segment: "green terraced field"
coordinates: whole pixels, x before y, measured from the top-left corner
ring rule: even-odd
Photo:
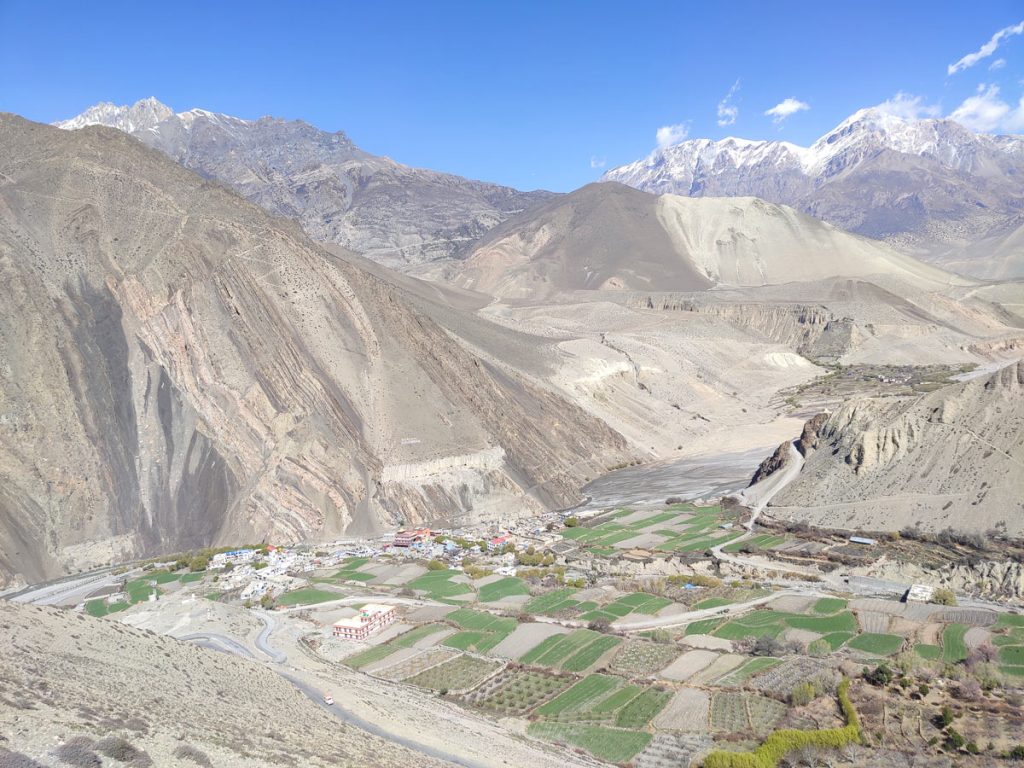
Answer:
[[[509,597],[520,595],[529,595],[529,589],[524,581],[515,577],[508,577],[485,585],[480,588],[478,594],[478,598],[480,602],[493,602],[505,599]]]
[[[389,641],[389,645],[398,648],[410,648],[424,638],[448,628],[445,624],[427,624],[416,627]]]
[[[717,618],[708,618],[710,619],[701,620],[687,625],[684,632],[685,635],[708,634],[712,633],[723,621],[723,619]]]
[[[787,625],[796,629],[803,629],[824,634],[835,632],[848,632],[852,633],[857,631],[857,622],[853,614],[849,612],[843,612],[830,616],[794,616],[788,617],[784,620]]]
[[[825,634],[821,639],[828,643],[829,646],[832,651],[836,651],[854,636],[854,633],[850,632],[835,632],[833,633]]]
[[[320,603],[338,599],[343,596],[337,593],[326,591],[314,588],[302,588],[282,595],[275,600],[278,604],[291,606],[298,605],[307,605]]]
[[[561,668],[567,671],[580,672],[584,671],[595,663],[607,652],[621,644],[621,638],[605,635],[593,641],[564,661]]]
[[[449,614],[446,619],[464,629],[442,640],[442,645],[463,650],[472,650],[484,654],[495,647],[516,628],[517,622],[514,618],[500,617],[484,612],[467,609],[459,609]]]
[[[758,673],[782,663],[780,659],[768,657],[759,657],[750,659],[737,669],[725,674],[716,681],[717,684],[725,686],[739,686],[744,684],[748,680]]]
[[[903,638],[897,635],[874,633],[864,633],[852,639],[847,643],[848,647],[854,648],[872,654],[884,656],[890,655],[901,649],[903,642]]]
[[[999,659],[1002,664],[1012,666],[1024,666],[1024,646],[1003,646],[999,651]]]
[[[545,716],[552,716],[572,711],[579,711],[587,708],[591,703],[595,702],[609,694],[619,686],[621,679],[612,676],[597,674],[592,674],[582,679],[570,688],[536,710],[538,714]]]
[[[131,605],[127,602],[117,602],[108,604],[104,598],[99,598],[85,602],[85,611],[91,616],[96,617],[101,617],[125,610]]]
[[[396,649],[387,644],[383,644],[345,658],[342,661],[343,664],[354,669],[360,669],[365,666],[381,660],[394,653]]]
[[[527,731],[530,736],[558,743],[564,743],[582,748],[598,758],[613,763],[626,763],[647,746],[652,737],[649,733],[582,724],[537,722],[530,724]]]
[[[642,692],[644,687],[636,685],[625,685],[593,706],[589,711],[598,714],[604,714],[613,712],[623,707]]]
[[[426,592],[428,596],[434,599],[447,598],[472,593],[473,589],[469,585],[462,583],[452,583],[450,579],[461,574],[457,571],[444,570],[440,571],[429,571],[407,584],[407,588]]]
[[[555,613],[567,607],[572,607],[576,605],[575,601],[570,600],[571,596],[575,594],[578,590],[571,588],[563,588],[533,598],[523,607],[526,612],[537,614]]]
[[[969,627],[964,624],[950,624],[945,627],[942,638],[943,654],[942,656],[943,660],[949,663],[955,663],[967,658],[967,649],[964,637]]]
[[[762,534],[740,542],[734,542],[723,547],[723,551],[733,553],[737,552],[745,546],[752,545],[761,549],[768,549],[786,542],[788,537],[782,536]]]
[[[522,656],[520,661],[526,664],[535,664],[545,666],[556,666],[562,661],[602,635],[591,630],[581,629],[566,635],[557,635],[549,637]]]
[[[915,652],[922,658],[926,660],[934,660],[939,658],[942,654],[942,649],[940,646],[927,644],[917,644],[914,648]]]
[[[813,612],[819,614],[831,614],[846,609],[848,602],[846,599],[836,598],[831,598],[825,597],[816,601],[812,608]]]
[[[996,629],[1014,628],[1015,627],[1024,628],[1024,615],[1005,613],[1001,613],[994,627]]]
[[[666,706],[674,694],[667,690],[660,690],[651,687],[631,700],[619,712],[616,718],[616,726],[626,728],[639,729],[644,727]]]

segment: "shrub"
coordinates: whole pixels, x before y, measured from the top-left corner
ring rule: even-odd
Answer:
[[[955,594],[951,589],[943,588],[938,588],[934,590],[931,602],[936,604],[950,606],[957,606],[957,600]]]
[[[596,618],[588,624],[588,629],[599,632],[606,632],[610,629],[611,623],[607,618]]]
[[[751,652],[754,656],[777,656],[782,652],[783,648],[782,644],[774,638],[767,636],[763,636],[756,639]]]
[[[848,695],[849,681],[845,679],[840,683],[837,691],[841,707],[848,724],[841,728],[806,731],[788,729],[775,731],[753,752],[738,752],[716,751],[709,754],[704,761],[704,768],[776,768],[785,756],[792,751],[810,748],[824,748],[837,749],[852,743],[859,743],[861,739],[859,719]]]
[[[802,682],[794,686],[790,693],[790,702],[795,706],[801,706],[811,703],[817,696],[817,691],[815,686],[809,682]]]
[[[197,555],[189,560],[188,567],[191,572],[205,571],[209,563],[209,557],[200,555]]]
[[[822,638],[812,641],[808,646],[807,651],[808,655],[818,658],[828,656],[831,652],[831,647],[829,643]]]
[[[938,719],[941,728],[947,728],[953,721],[954,715],[949,706],[943,706],[940,712]]]
[[[78,736],[70,739],[56,749],[55,753],[59,760],[76,768],[101,768],[102,760],[96,753],[92,751],[93,741],[85,737]]]
[[[865,673],[864,678],[873,685],[883,687],[891,683],[895,675],[886,663],[882,663],[873,670]]]
[[[445,570],[446,566],[444,562],[438,559],[434,559],[429,561],[426,568],[430,571],[436,571]]]
[[[564,525],[569,528],[577,527],[579,523],[578,517],[569,517],[564,520]]]
[[[116,735],[107,735],[96,744],[96,750],[106,756],[123,763],[129,763],[135,768],[147,768],[152,765],[152,760],[147,753],[131,744],[128,740]]]
[[[12,752],[0,747],[0,768],[44,768],[42,764],[21,753]]]
[[[1024,761],[1024,745],[1017,745],[1009,751],[1008,755],[1011,760],[1020,761]]]
[[[946,735],[945,744],[949,748],[958,750],[966,745],[966,739],[955,729],[951,728],[950,727]]]
[[[211,760],[203,751],[192,745],[188,744],[184,744],[177,747],[174,752],[174,756],[181,760],[188,760],[205,768],[213,768]]]

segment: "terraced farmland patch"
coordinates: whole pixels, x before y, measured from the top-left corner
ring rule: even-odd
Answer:
[[[577,601],[570,599],[578,590],[571,588],[563,588],[534,597],[524,606],[524,611],[534,614],[554,614],[577,605]]]
[[[649,733],[625,730],[600,726],[560,723],[537,722],[530,724],[527,731],[530,736],[554,742],[580,747],[599,759],[614,763],[623,763],[628,761],[647,746],[652,737]]]
[[[346,657],[342,661],[343,664],[353,669],[361,669],[371,664],[384,659],[398,650],[388,644],[382,644],[354,654]]]
[[[525,664],[553,667],[561,667],[578,654],[584,651],[586,647],[601,640],[601,653],[609,650],[608,641],[601,638],[609,638],[619,643],[619,639],[589,630],[581,629],[566,635],[559,635],[548,638],[522,656],[520,660]],[[585,654],[571,663],[576,667],[588,658],[590,654]]]
[[[311,588],[302,588],[284,594],[277,598],[276,602],[281,605],[291,606],[300,605],[310,605],[338,599],[343,596],[335,592]]]
[[[949,663],[955,663],[967,658],[967,647],[964,639],[969,626],[965,624],[950,624],[944,629],[942,639],[943,654],[942,655],[943,660]]]
[[[616,689],[621,683],[620,679],[612,676],[597,674],[591,674],[578,682],[566,691],[537,709],[537,713],[544,716],[557,716],[563,713],[586,710]]]
[[[462,654],[409,678],[404,681],[427,689],[459,691],[471,688],[493,673],[500,666],[498,663],[467,655]]]
[[[812,607],[813,612],[819,614],[832,614],[847,608],[848,602],[846,599],[825,597],[817,600]]]
[[[712,742],[710,737],[707,733],[678,734],[656,733],[646,748],[633,759],[636,768],[677,768],[690,765],[697,757],[710,749]]]
[[[903,638],[898,635],[890,635],[874,632],[867,632],[854,638],[847,643],[847,647],[859,650],[879,656],[887,656],[891,655],[903,647]],[[965,648],[965,657],[968,652]]]
[[[459,656],[456,651],[442,647],[435,647],[401,660],[392,665],[376,669],[374,675],[388,680],[397,681],[405,680],[420,674],[432,667]]]
[[[463,575],[459,572],[450,570],[429,571],[409,582],[406,586],[411,589],[425,592],[427,597],[437,600],[473,593],[473,589],[467,584],[451,581],[454,577]]]
[[[516,629],[517,623],[513,618],[494,616],[488,613],[466,609],[458,609],[445,618],[464,629],[442,640],[444,645],[462,650],[470,650],[482,653],[488,652],[500,643]]]
[[[647,725],[668,703],[673,698],[673,693],[667,690],[655,688],[649,688],[641,693],[620,709],[616,718],[616,725],[620,727],[639,729]]]
[[[702,733],[707,733],[710,702],[710,696],[702,689],[685,687],[677,690],[668,705],[655,717],[654,722],[655,727],[661,730]]]
[[[561,664],[561,668],[568,671],[579,672],[585,671],[593,665],[606,653],[621,643],[621,639],[610,635],[604,635],[585,646],[567,659]]]
[[[610,668],[628,675],[639,677],[645,677],[653,674],[667,665],[680,654],[679,647],[672,645],[641,640],[631,639],[625,642],[611,662]]]
[[[515,577],[508,577],[487,584],[479,588],[478,597],[479,602],[497,602],[513,596],[529,595],[529,588],[523,580]]]
[[[469,704],[504,715],[523,715],[567,688],[572,683],[572,678],[552,675],[532,670],[516,670],[506,669],[464,696],[464,700]]]
[[[798,657],[786,660],[776,666],[771,667],[757,675],[752,681],[752,687],[767,693],[789,692],[797,684],[808,680],[820,674],[828,668],[828,663],[807,657]]]
[[[713,730],[730,733],[751,732],[759,736],[765,735],[771,731],[786,712],[787,707],[780,702],[766,697],[738,692],[723,691],[713,694],[710,716],[710,723]]]
[[[742,686],[755,675],[782,663],[780,659],[769,657],[759,657],[751,659],[735,670],[725,674],[714,682],[721,686]]]

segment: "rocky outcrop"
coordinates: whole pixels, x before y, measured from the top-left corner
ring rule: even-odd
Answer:
[[[1002,526],[1013,536],[1024,534],[1024,497],[1020,479],[1024,461],[1024,363],[1018,361],[990,374],[959,384],[949,385],[927,395],[909,398],[868,398],[853,400],[805,431],[806,442],[818,441],[819,449],[811,452],[800,477],[773,500],[772,516],[790,519],[804,519],[828,527],[894,531],[914,524],[933,531],[948,528],[979,532]]]
[[[0,120],[0,541],[0,582],[17,572],[29,582],[95,564],[219,543],[323,539],[378,530],[401,521],[475,518],[492,509],[505,516],[576,502],[583,479],[634,456],[619,435],[571,403],[510,368],[499,368],[430,316],[403,289],[317,248],[295,225],[271,217],[220,184],[207,182],[124,134],[103,127],[64,132],[5,115]],[[499,348],[505,331],[478,320],[472,330]],[[460,459],[468,453],[488,456],[486,466]]]
[[[773,454],[761,462],[748,485],[750,487],[755,485],[784,467],[791,461],[792,454],[789,449],[789,441],[781,443]]]
[[[950,589],[959,594],[966,594],[987,599],[1018,600],[1024,599],[1024,564],[1008,560],[998,561],[984,561],[973,564],[960,563],[937,568],[927,568],[911,563],[886,561],[870,569],[868,574],[876,578],[909,583],[921,583]]]
[[[801,434],[795,445],[800,454],[806,458],[810,453],[818,447],[819,441],[819,432],[829,417],[829,413],[824,412],[818,414],[806,421],[802,429]]]

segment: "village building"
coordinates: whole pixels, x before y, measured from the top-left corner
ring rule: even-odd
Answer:
[[[341,619],[333,624],[333,635],[338,638],[350,640],[362,640],[397,619],[397,611],[394,606],[372,603],[363,606],[357,615]]]
[[[431,536],[431,531],[428,527],[423,529],[417,529],[403,530],[399,531],[395,534],[393,544],[397,547],[409,547],[418,542],[421,542]]]

